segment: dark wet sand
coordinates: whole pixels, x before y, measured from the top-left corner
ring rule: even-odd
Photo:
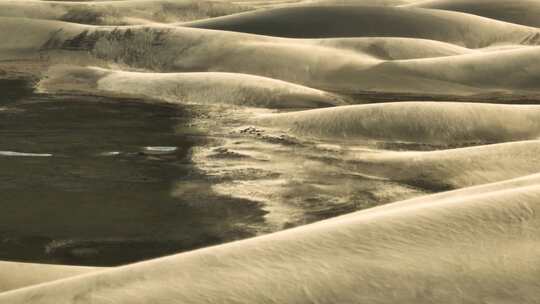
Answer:
[[[6,260],[102,266],[117,265],[184,251],[252,236],[254,232],[253,225],[262,223],[264,214],[259,203],[215,195],[210,188],[212,182],[192,166],[189,153],[193,147],[204,143],[206,139],[189,130],[190,109],[134,103],[125,100],[110,102],[103,98],[91,97],[33,95],[25,81],[0,82],[0,150],[6,155],[0,155],[0,205],[0,260]],[[158,155],[143,148],[149,146],[177,147],[175,151]],[[12,152],[37,154],[34,156],[10,156]]]

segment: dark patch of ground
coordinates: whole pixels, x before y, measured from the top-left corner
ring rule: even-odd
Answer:
[[[15,111],[0,111],[0,150],[31,153],[51,153],[51,157],[0,156],[0,254],[0,260],[107,266],[118,265],[223,243],[255,235],[257,225],[264,225],[264,212],[260,203],[215,194],[211,188],[212,180],[199,171],[191,162],[192,147],[205,144],[207,139],[199,134],[177,131],[191,124],[192,108],[150,105],[131,100],[89,96],[67,96],[29,95],[22,83],[0,83],[0,88],[12,90],[2,97],[2,104]],[[145,153],[144,146],[177,147],[172,152],[157,155]]]

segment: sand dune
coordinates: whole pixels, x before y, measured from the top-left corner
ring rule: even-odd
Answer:
[[[24,0],[3,0],[0,4],[0,16],[7,17],[21,17],[63,21],[86,24],[116,25],[137,24],[142,24],[156,22],[173,22],[186,21],[221,16],[251,10],[249,7],[222,1],[207,1],[183,0],[179,1],[165,0],[139,0],[117,1],[75,2]]]
[[[318,44],[339,49],[348,49],[360,53],[364,53],[382,60],[400,60],[426,58],[451,56],[475,53],[475,50],[469,49],[452,44],[431,40],[412,38],[378,37],[369,37],[367,38],[333,38],[319,40]]]
[[[89,267],[67,266],[54,265],[36,264],[0,261],[0,293],[11,290],[41,283],[78,275],[98,270],[100,268]]]
[[[515,91],[536,91],[540,68],[538,59],[540,55],[540,47],[531,47],[457,56],[437,58],[429,58],[405,61],[397,61],[375,67],[370,72],[378,76],[388,75],[401,85],[400,90],[407,91],[406,86],[410,86],[408,90],[416,90],[426,92],[445,92],[459,94],[468,90]],[[385,91],[382,87],[378,90]],[[414,81],[419,82],[415,86]],[[394,83],[389,81],[388,85]],[[397,80],[401,76],[401,81]]]
[[[536,165],[540,162],[540,141],[526,141],[522,142],[515,142],[448,150],[425,152],[386,152],[369,154],[363,153],[356,155],[351,162],[347,162],[347,166],[351,166],[361,173],[390,179],[430,189],[455,189],[505,180],[540,172],[540,165]]]
[[[12,60],[27,56],[36,56],[37,53],[52,35],[62,29],[61,34],[67,38],[78,34],[87,28],[85,26],[51,21],[36,20],[21,18],[8,18],[0,17],[0,37],[4,43],[0,44],[0,58],[4,60]]]
[[[515,0],[511,1],[499,0],[431,0],[427,1],[420,1],[405,6],[447,10],[462,12],[490,18],[523,25],[538,27],[540,26],[540,21],[538,17],[540,13],[540,2],[533,0]]]
[[[159,72],[223,72],[249,74],[277,79],[329,91],[352,93],[367,91],[434,94],[464,95],[491,92],[517,93],[537,92],[540,49],[536,47],[522,47],[499,50],[475,51],[429,40],[388,38],[310,39],[285,39],[237,33],[166,26],[104,27],[93,27],[53,21],[27,20],[23,25],[20,18],[1,18],[0,37],[7,43],[0,48],[0,59],[33,59],[48,65],[65,63],[70,64],[145,70]],[[410,59],[418,56],[435,58],[422,58],[414,60],[387,60],[392,59]],[[24,34],[25,39],[17,39]]]
[[[538,33],[537,29],[494,20],[467,14],[436,10],[408,8],[352,6],[307,6],[272,9],[245,13],[185,23],[185,26],[211,29],[215,29],[284,37],[306,38],[351,37],[379,36],[390,37],[402,37],[421,38],[447,42],[471,48],[477,48],[499,43],[524,43],[526,39]]]
[[[454,56],[396,61],[386,61],[363,68],[353,68],[340,70],[339,76],[334,77],[333,87],[327,86],[332,90],[344,92],[350,91],[401,92],[413,92],[423,94],[469,95],[478,93],[511,94],[515,93],[532,94],[538,90],[538,79],[540,48],[536,47],[524,47],[480,52]],[[324,89],[324,84],[317,86]]]
[[[21,289],[0,295],[0,303],[68,303],[76,298],[79,303],[142,303],[165,301],[172,303],[213,303],[217,302],[250,303],[300,303],[316,299],[320,303],[352,303],[366,301],[377,303],[450,303],[454,302],[477,303],[489,299],[504,299],[509,302],[532,303],[540,293],[540,286],[535,279],[540,274],[540,270],[533,261],[539,252],[538,235],[540,224],[536,202],[540,196],[538,174],[527,178],[500,184],[456,191],[440,196],[427,197],[367,210],[287,231],[192,252]],[[497,297],[493,298],[493,290],[497,290]]]
[[[50,64],[69,63],[80,65],[120,65],[124,67],[168,72],[205,71],[244,73],[269,77],[301,84],[310,84],[320,80],[328,82],[333,75],[328,75],[338,67],[351,65],[358,68],[370,66],[381,61],[373,57],[347,49],[340,50],[336,48],[316,45],[320,42],[296,41],[234,33],[162,26],[143,27],[113,28],[109,27],[95,28],[61,22],[30,20],[22,24],[20,18],[1,18],[0,37],[7,42],[5,47],[0,47],[0,57],[12,59],[26,58],[33,55],[35,60],[43,58]],[[18,34],[28,34],[28,39],[18,39]]]
[[[411,0],[237,0],[232,2],[234,3],[248,5],[248,6],[260,8],[271,8],[295,5],[355,5],[378,6],[393,6],[404,5],[411,2]]]
[[[309,136],[328,138],[336,140],[344,139],[354,141],[370,140],[406,142],[445,145],[480,143],[490,143],[531,139],[537,139],[540,135],[540,108],[536,106],[522,106],[464,103],[404,102],[393,103],[347,106],[287,113],[263,115],[255,119],[255,123],[287,130],[292,133]]]
[[[83,92],[96,94],[126,95],[173,103],[189,103],[208,104],[216,103],[273,108],[314,108],[339,105],[345,103],[339,97],[317,90],[277,80],[244,74],[230,73],[143,73],[114,71],[95,68],[78,68],[60,67],[49,71],[46,78],[37,86],[44,92]],[[144,85],[151,82],[152,86]]]
[[[324,4],[339,5],[355,5],[376,6],[394,6],[403,5],[411,2],[416,0],[316,0],[311,2],[318,5]]]
[[[24,79],[24,90],[15,82],[0,83],[0,114],[12,125],[30,115],[31,131],[7,128],[2,145],[9,163],[25,156],[32,178],[1,177],[9,183],[40,184],[49,198],[21,212],[37,195],[22,204],[12,199],[1,231],[2,256],[17,256],[28,247],[11,251],[10,244],[24,244],[50,259],[77,257],[91,265],[106,265],[100,258],[130,251],[130,261],[165,254],[158,247],[165,243],[167,253],[220,243],[214,246],[120,267],[102,268],[0,262],[0,304],[223,303],[443,303],[536,303],[540,297],[540,215],[540,105],[503,105],[509,95],[518,103],[537,103],[540,93],[540,1],[469,0],[140,0],[72,1],[0,0],[0,78]],[[114,112],[115,133],[91,133],[96,124],[87,111],[103,104],[70,108],[84,113],[49,112],[48,105],[66,107],[65,101],[92,100],[122,101],[131,96],[142,102],[178,104],[155,114],[151,105],[133,105],[142,108],[131,113],[124,103],[99,113]],[[94,146],[62,143],[61,124],[50,123],[65,116],[92,136],[104,140]],[[120,145],[126,130],[152,129],[150,144],[135,141],[129,147]],[[86,197],[101,171],[113,171],[114,179],[99,196]],[[395,202],[287,230],[222,245],[226,241],[283,229],[391,201]],[[116,193],[123,186],[138,195],[167,207],[159,210],[145,204],[135,206],[126,192]],[[67,204],[87,220],[84,227],[54,210]],[[391,103],[367,104],[383,95],[391,97]],[[124,128],[138,123],[140,113],[151,114],[136,128]],[[413,102],[407,100],[441,100],[444,96],[449,102]],[[111,204],[102,210],[93,197]],[[438,191],[446,192],[410,199],[403,199]],[[102,218],[103,210],[118,210]],[[47,190],[50,185],[59,186],[57,192]],[[48,155],[38,161],[28,156]],[[197,137],[197,144],[182,146]],[[136,168],[143,163],[148,174]]]

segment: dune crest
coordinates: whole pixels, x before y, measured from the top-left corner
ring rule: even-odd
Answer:
[[[75,68],[59,67],[50,70],[46,78],[38,84],[39,90],[47,92],[84,92],[96,94],[107,94],[125,96],[139,97],[171,103],[226,104],[272,108],[316,108],[344,104],[343,100],[336,96],[317,90],[277,80],[244,74],[222,73],[144,73],[113,71],[97,68]],[[152,82],[152,86],[143,85],[148,82]]]
[[[513,302],[532,302],[540,292],[540,287],[534,279],[540,274],[540,269],[530,263],[539,252],[537,235],[540,228],[536,202],[540,196],[537,174],[524,179],[513,181],[498,190],[484,191],[480,188],[472,190],[455,191],[442,198],[435,196],[406,201],[393,209],[391,205],[367,210],[310,225],[260,237],[155,260],[44,284],[1,294],[0,303],[24,303],[30,299],[37,303],[67,303],[75,297],[81,303],[103,303],[118,302],[143,303],[166,300],[172,303],[211,303],[224,300],[240,303],[268,302],[272,303],[299,302],[314,298],[321,303],[354,302],[369,300],[379,303],[394,303],[398,301],[425,303],[452,301],[477,302],[492,296],[492,291],[496,289],[499,296]],[[437,292],[428,292],[435,284]],[[388,287],[394,291],[390,296],[387,292]]]
[[[333,47],[339,49],[349,49],[361,53],[365,53],[382,60],[401,60],[451,56],[475,53],[474,50],[469,49],[452,44],[432,40],[413,38],[381,37],[366,37],[362,38],[337,38],[321,39],[318,43],[324,46]]]
[[[255,119],[256,123],[270,127],[285,129],[296,134],[334,139],[343,139],[353,141],[369,140],[406,142],[432,144],[449,145],[479,143],[491,143],[518,140],[535,139],[540,136],[540,108],[536,106],[523,106],[465,103],[407,102],[347,106],[287,113],[262,115]]]
[[[496,182],[533,174],[540,171],[540,166],[535,165],[540,162],[540,141],[535,141],[514,142],[454,149],[424,152],[400,152],[354,153],[346,165],[362,173],[386,178],[430,189],[455,189]]]
[[[31,20],[21,26],[19,18],[0,18],[0,37],[6,41],[6,46],[0,48],[0,58],[8,60],[34,60],[42,65],[68,64],[160,72],[222,72],[248,74],[277,79],[322,90],[351,94],[367,92],[440,94],[464,96],[474,94],[537,94],[539,47],[512,47],[508,49],[483,51],[466,49],[439,42],[417,39],[383,38],[317,39],[313,40],[276,38],[238,33],[168,26],[94,27],[51,21]],[[17,39],[15,32],[29,37],[23,40]],[[424,58],[414,59],[414,53],[423,54]]]

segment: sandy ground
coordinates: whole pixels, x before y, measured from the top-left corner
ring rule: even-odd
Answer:
[[[540,29],[538,1],[466,0],[343,0],[205,1],[167,0],[68,1],[0,0],[0,114],[2,141],[0,145],[1,182],[0,261],[0,304],[114,303],[536,303],[540,293],[538,281],[540,171]]]

